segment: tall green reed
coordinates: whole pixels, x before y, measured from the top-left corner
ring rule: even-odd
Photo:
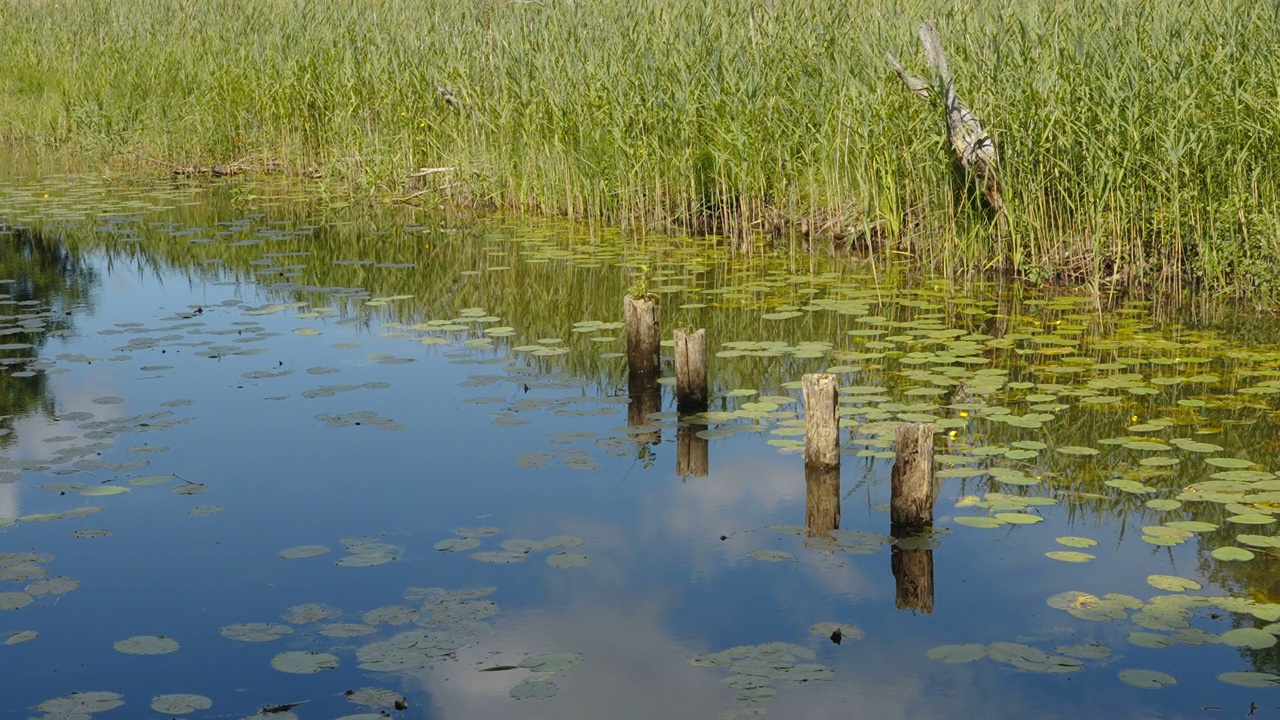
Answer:
[[[16,143],[62,146],[81,156],[119,165],[145,158],[190,165],[264,156],[390,196],[420,192],[417,201],[468,202],[647,227],[721,232],[746,239],[776,234],[836,236],[853,245],[952,272],[1008,266],[1027,278],[1090,284],[1100,290],[1138,288],[1244,296],[1265,305],[1280,295],[1280,157],[1280,36],[1276,6],[1223,0],[1124,2],[898,1],[782,3],[769,0],[547,0],[543,2],[367,0],[186,0],[85,0],[63,3],[0,0],[0,135]],[[999,224],[963,197],[943,141],[941,112],[909,95],[883,61],[884,51],[920,68],[915,29],[924,18],[937,21],[962,95],[999,141],[1008,217]],[[406,181],[420,167],[452,169]]]

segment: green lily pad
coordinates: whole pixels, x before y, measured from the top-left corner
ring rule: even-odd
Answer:
[[[1258,628],[1245,627],[1229,630],[1221,634],[1222,643],[1229,646],[1239,648],[1262,649],[1276,645],[1277,639],[1275,635],[1265,630]]]
[[[230,639],[246,642],[266,642],[278,639],[293,632],[292,628],[283,624],[259,623],[245,623],[226,626],[219,629],[220,634]]]
[[[377,708],[381,707],[390,708],[397,708],[405,702],[405,698],[398,693],[388,689],[372,687],[366,687],[350,692],[346,697],[349,702],[366,707]]]
[[[548,556],[546,559],[547,564],[553,567],[561,569],[576,568],[585,567],[591,564],[592,560],[589,556],[583,554],[577,553],[562,552]]]
[[[1083,548],[1092,547],[1098,545],[1097,541],[1089,538],[1074,536],[1064,536],[1054,539],[1057,543],[1068,547]]]
[[[1067,455],[1082,456],[1091,456],[1099,454],[1098,449],[1079,446],[1064,446],[1056,448],[1056,452]]]
[[[1132,686],[1145,689],[1159,689],[1177,684],[1176,678],[1168,674],[1152,670],[1142,669],[1127,669],[1119,672],[1118,676],[1121,681]]]
[[[205,710],[212,707],[212,700],[205,696],[194,694],[165,694],[154,696],[151,701],[151,709],[164,714],[186,714],[200,710]]]
[[[1084,563],[1096,558],[1096,556],[1086,553],[1074,551],[1050,551],[1045,553],[1046,556],[1052,559],[1064,562],[1077,563]]]
[[[293,547],[280,551],[279,557],[286,559],[300,559],[314,557],[331,552],[329,547],[322,545],[303,545]]]
[[[994,515],[995,519],[1012,524],[1035,524],[1043,521],[1043,517],[1026,513],[1012,512],[999,512]]]
[[[179,644],[176,640],[163,636],[134,636],[125,640],[117,641],[112,646],[121,653],[143,655],[167,654],[179,650]]]
[[[983,516],[958,516],[953,519],[956,524],[977,528],[984,528],[989,529],[999,527],[1005,523],[996,518]]]
[[[558,687],[555,683],[545,680],[525,680],[511,689],[509,695],[516,700],[539,699],[547,699],[555,696],[558,692]]]
[[[294,674],[311,674],[338,667],[339,659],[335,656],[328,653],[304,651],[288,651],[276,655],[271,661],[271,666],[282,672]]]
[[[1215,558],[1222,561],[1246,561],[1251,560],[1255,557],[1254,553],[1246,549],[1233,546],[1225,546],[1214,549],[1210,554]]]
[[[772,562],[781,562],[794,559],[794,556],[789,552],[773,550],[753,550],[748,553],[751,557],[761,561]]]
[[[1266,688],[1280,686],[1280,676],[1266,672],[1238,671],[1218,674],[1217,678],[1226,683],[1244,687],[1261,688]]]
[[[29,641],[38,637],[39,633],[31,630],[25,630],[12,633],[8,636],[5,642],[6,645],[14,645]]]
[[[1148,576],[1147,581],[1153,587],[1171,592],[1182,592],[1188,590],[1198,590],[1202,589],[1202,585],[1195,580],[1169,575],[1154,574]]]
[[[50,699],[38,704],[35,709],[46,713],[50,716],[58,718],[78,719],[93,714],[104,712],[119,707],[124,704],[123,696],[117,693],[102,691],[92,691],[90,692],[73,692],[67,696]]]
[[[535,672],[544,673],[554,673],[570,669],[582,663],[585,658],[584,654],[573,652],[551,653],[532,656],[519,663],[519,667],[525,668]]]
[[[930,659],[952,664],[957,664],[973,662],[987,656],[988,652],[987,646],[975,643],[964,643],[939,646],[928,651],[927,655]]]
[[[762,702],[772,699],[777,696],[777,689],[767,685],[762,687],[746,688],[739,689],[736,694],[737,700],[752,702]]]

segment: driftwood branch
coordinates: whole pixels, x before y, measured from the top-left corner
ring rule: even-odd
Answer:
[[[931,81],[925,81],[910,75],[891,54],[885,53],[891,67],[911,92],[925,99],[941,95],[945,115],[948,139],[956,161],[967,177],[973,181],[990,207],[998,213],[1004,213],[1004,204],[998,181],[998,155],[995,142],[974,114],[958,97],[940,37],[932,22],[926,21],[920,25],[919,35],[924,55],[932,76]]]

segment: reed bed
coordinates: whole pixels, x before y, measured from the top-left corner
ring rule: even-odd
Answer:
[[[776,2],[769,0],[329,0],[0,0],[0,137],[24,147],[57,147],[91,162],[156,169],[278,168],[312,172],[356,188],[426,204],[462,203],[655,228],[722,233],[743,242],[772,236],[831,239],[952,273],[1007,268],[1032,281],[1056,280],[1108,289],[1147,289],[1238,296],[1264,306],[1280,298],[1280,5],[1206,0],[949,1],[903,0]],[[915,31],[924,18],[937,22],[962,96],[999,141],[1006,216],[999,221],[963,195],[944,142],[941,109],[912,97],[883,60],[886,50],[922,72]]]

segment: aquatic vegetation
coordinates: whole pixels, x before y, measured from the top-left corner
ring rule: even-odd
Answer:
[[[876,254],[893,249],[949,274],[1008,265],[1033,282],[1055,278],[1102,288],[1194,289],[1269,303],[1278,287],[1273,258],[1280,165],[1263,148],[1276,146],[1274,18],[1267,5],[1227,2],[969,4],[959,7],[878,1],[764,5],[743,0],[540,3],[410,2],[312,4],[283,0],[229,7],[225,0],[94,0],[61,4],[8,2],[0,6],[0,137],[23,146],[49,147],[146,174],[217,175],[284,168],[327,175],[333,188],[321,191],[325,204],[346,205],[352,183],[429,207],[450,203],[746,236],[783,234],[828,245],[832,239]],[[1007,221],[993,230],[988,216],[955,194],[937,113],[902,89],[883,53],[914,54],[917,25],[926,17],[937,21],[964,96],[999,141]],[[213,231],[199,230],[185,236],[192,243],[211,243]],[[785,323],[798,309],[776,309],[768,317]],[[252,187],[237,194],[242,202],[262,199]],[[494,262],[484,274],[501,274],[512,266]]]

